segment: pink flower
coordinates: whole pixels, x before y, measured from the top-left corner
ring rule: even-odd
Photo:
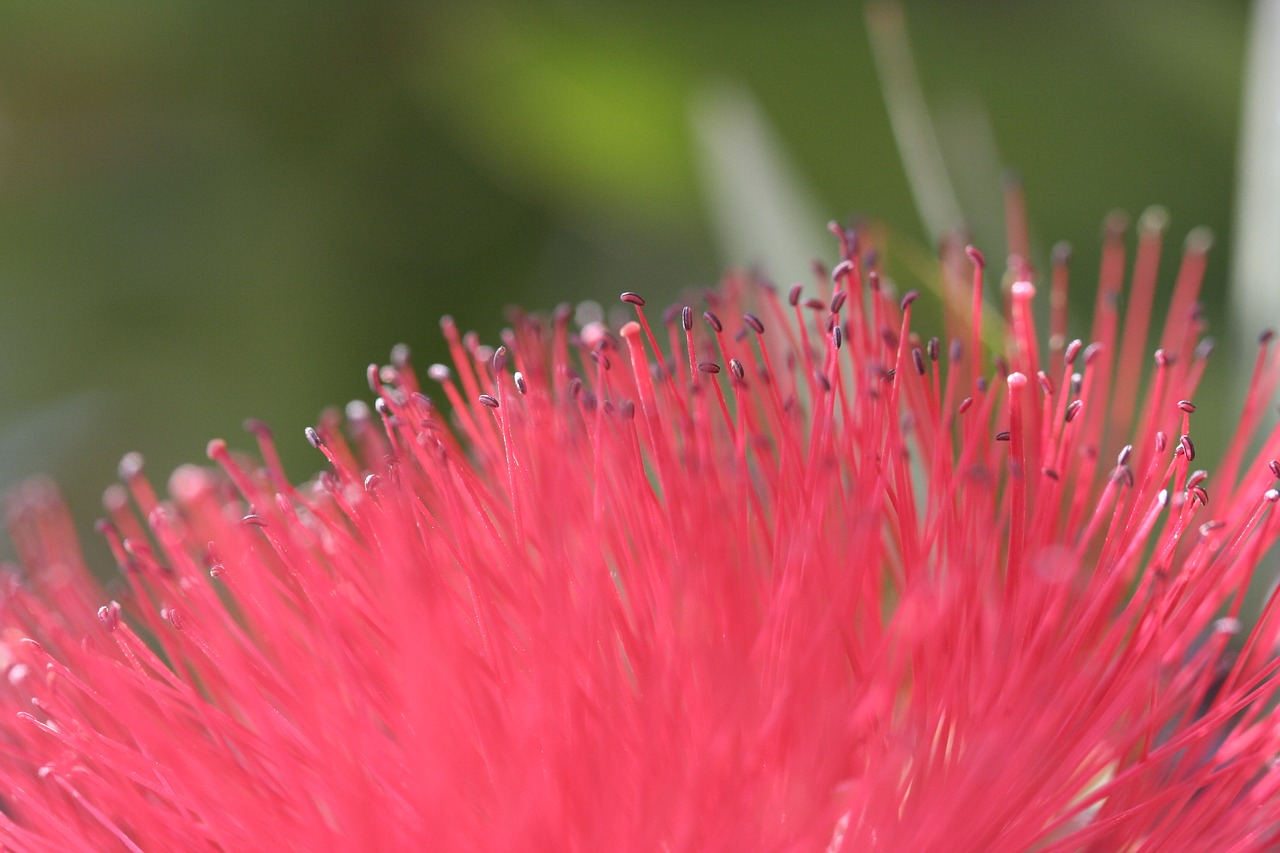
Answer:
[[[134,455],[125,458],[102,528],[125,574],[115,603],[88,577],[64,513],[47,484],[30,484],[16,495],[10,519],[26,574],[10,578],[1,613],[0,838],[12,850],[976,851],[1264,850],[1280,845],[1275,598],[1250,630],[1240,627],[1243,592],[1278,531],[1279,433],[1248,452],[1280,370],[1263,337],[1248,402],[1214,477],[1195,469],[1194,400],[1208,354],[1196,301],[1208,241],[1190,237],[1148,382],[1141,380],[1162,233],[1148,222],[1125,293],[1123,233],[1109,227],[1091,343],[1066,340],[1066,257],[1054,257],[1048,345],[1034,328],[1032,270],[1015,260],[1004,356],[991,357],[982,338],[983,257],[946,247],[942,273],[948,344],[916,332],[913,297],[893,298],[855,234],[836,228],[844,259],[814,285],[782,294],[740,276],[654,327],[639,296],[623,294],[636,319],[614,328],[519,316],[495,351],[443,324],[456,364],[426,371],[454,407],[453,428],[426,397],[403,349],[369,374],[377,411],[357,403],[307,433],[330,469],[301,489],[288,485],[266,428],[253,424],[262,464],[210,443],[215,468],[181,467],[159,499]]]

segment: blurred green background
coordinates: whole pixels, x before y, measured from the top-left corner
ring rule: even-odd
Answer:
[[[0,5],[0,481],[44,471],[60,480],[81,520],[89,521],[122,453],[139,449],[159,483],[177,463],[202,460],[210,436],[250,448],[240,421],[254,415],[274,425],[291,472],[300,480],[320,466],[301,434],[323,406],[366,395],[364,367],[404,340],[422,365],[443,357],[436,320],[445,312],[492,340],[510,302],[537,309],[590,298],[612,305],[619,291],[634,289],[661,303],[687,287],[712,285],[724,263],[756,261],[722,236],[727,198],[716,165],[736,155],[724,105],[748,106],[769,131],[814,220],[788,222],[826,252],[825,220],[870,215],[926,245],[891,133],[859,2],[615,2],[295,3],[129,2]],[[1197,223],[1210,225],[1219,237],[1209,277],[1211,315],[1219,322],[1227,264],[1248,3],[1219,0],[954,0],[907,3],[907,23],[923,88],[976,240],[995,259],[1003,254],[999,217],[1001,168],[1023,175],[1039,251],[1061,238],[1076,245],[1076,280],[1087,290],[1096,271],[1099,224],[1108,209],[1163,204],[1172,212],[1171,244]],[[807,277],[803,268],[770,270],[781,282]]]

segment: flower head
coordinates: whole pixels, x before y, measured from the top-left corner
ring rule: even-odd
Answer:
[[[432,365],[425,376],[452,404],[452,423],[425,395],[403,347],[368,374],[376,406],[355,403],[306,432],[329,469],[303,488],[289,486],[266,427],[252,423],[261,463],[210,443],[215,468],[181,467],[158,498],[137,456],[126,457],[102,527],[125,578],[114,602],[86,574],[64,514],[47,484],[28,484],[15,497],[10,520],[25,572],[10,579],[0,614],[3,691],[0,839],[17,850],[439,849],[444,850],[1263,850],[1280,842],[1279,729],[1269,713],[1277,686],[1277,620],[1269,603],[1252,629],[1241,628],[1243,592],[1279,529],[1280,434],[1247,452],[1280,369],[1264,338],[1240,425],[1215,476],[1195,468],[1194,400],[1208,354],[1196,301],[1208,243],[1198,232],[1189,239],[1148,382],[1141,382],[1163,223],[1146,219],[1127,289],[1122,229],[1109,227],[1091,342],[1066,339],[1066,254],[1054,254],[1048,342],[1035,329],[1033,270],[1015,261],[1003,354],[991,355],[982,254],[948,245],[942,255],[946,342],[916,330],[914,293],[897,299],[857,234],[837,227],[842,261],[811,286],[782,293],[742,275],[655,324],[638,294],[622,295],[632,317],[616,327],[518,316],[495,350],[443,323],[455,366]]]

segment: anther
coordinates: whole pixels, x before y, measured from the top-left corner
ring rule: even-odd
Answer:
[[[633,292],[623,292],[620,296],[620,301],[640,307],[646,306],[646,301],[639,295]]]
[[[1046,396],[1052,396],[1055,390],[1055,386],[1049,376],[1043,370],[1037,371],[1037,380],[1043,392]]]
[[[307,440],[313,448],[320,449],[324,443],[315,429],[311,427],[307,427],[304,431]]]
[[[751,328],[758,335],[762,335],[765,330],[764,326],[760,319],[755,315],[751,313],[744,313],[743,319],[747,326]]]
[[[840,279],[851,274],[853,267],[853,262],[845,258],[832,269],[831,276],[831,280],[834,284],[838,284]]]
[[[1232,635],[1238,634],[1242,629],[1242,624],[1239,619],[1228,617],[1224,617],[1216,620],[1213,624],[1213,629],[1217,633]]]
[[[490,395],[486,394],[480,394],[477,400],[483,405],[489,408],[494,409],[499,408],[499,403],[497,399]]]
[[[1079,339],[1073,339],[1067,346],[1064,353],[1064,363],[1067,367],[1071,365],[1084,347],[1083,342]]]
[[[919,291],[913,290],[906,293],[902,298],[900,302],[900,307],[903,312],[915,301],[919,298]]]
[[[1065,422],[1069,423],[1073,421],[1083,407],[1083,401],[1078,399],[1071,402],[1067,407],[1064,413],[1064,418]]]
[[[724,330],[722,324],[718,317],[712,311],[708,310],[703,313],[703,318],[717,334],[721,333]]]
[[[842,290],[833,294],[830,304],[830,311],[834,314],[839,313],[846,301],[847,297],[847,291]]]
[[[928,356],[931,362],[937,363],[939,359],[940,343],[939,339],[936,337],[931,337],[927,343],[926,350]]]
[[[517,371],[514,375],[514,382],[518,392],[523,395],[526,394],[528,389],[526,380],[524,376],[521,372]]]
[[[1269,468],[1275,478],[1280,480],[1280,463],[1276,460],[1271,460],[1269,463]]]
[[[1119,453],[1117,459],[1117,465],[1122,466],[1126,465],[1132,455],[1133,446],[1130,444],[1123,447]]]
[[[926,371],[923,356],[919,347],[913,347],[912,352],[912,358],[917,371],[919,375],[924,376]]]
[[[697,363],[697,368],[700,372],[713,375],[720,373],[721,369],[717,363],[706,361]]]
[[[1008,431],[1000,431],[995,435],[995,440],[999,442],[1005,442],[1010,441],[1011,437],[1011,433]]]
[[[973,403],[973,397],[965,397],[959,404],[957,408],[958,414],[963,415],[969,410]]]
[[[966,245],[965,250],[966,254],[975,266],[981,269],[985,269],[985,258],[982,252],[973,245]]]
[[[789,291],[788,298],[789,304],[793,307],[797,307],[802,291],[802,285],[798,283],[792,285]]]
[[[1196,407],[1190,400],[1180,400],[1176,404],[1179,410],[1188,414],[1196,412]]]
[[[508,356],[508,349],[504,346],[500,346],[493,352],[492,363],[493,371],[495,375],[500,374],[504,371],[507,364]]]
[[[681,310],[681,320],[683,328],[687,332],[692,330],[693,323],[692,310],[689,306],[684,306]]]
[[[1157,431],[1155,435],[1155,448],[1157,453],[1161,453],[1166,449],[1167,443],[1167,437],[1163,431]]]
[[[1184,451],[1188,462],[1194,461],[1195,456],[1195,450],[1192,442],[1188,435],[1182,435],[1179,441],[1180,448]]]
[[[1263,496],[1263,500],[1269,503],[1273,503],[1280,499],[1280,492],[1273,488],[1266,491]]]
[[[837,324],[832,328],[832,337],[834,345],[837,350],[841,348],[842,344],[843,334],[841,326]]]
[[[432,382],[443,383],[448,382],[451,378],[451,369],[444,364],[436,363],[429,366],[427,372],[427,376]]]
[[[108,631],[114,631],[119,621],[120,606],[118,602],[112,601],[109,605],[105,605],[99,608],[97,612],[98,617]]]

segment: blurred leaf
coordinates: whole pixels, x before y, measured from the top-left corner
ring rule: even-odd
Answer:
[[[761,265],[766,272],[786,282],[809,279],[810,262],[832,252],[821,240],[825,220],[807,185],[791,161],[758,104],[746,89],[726,83],[706,88],[691,102],[690,113],[699,146],[707,211],[719,237],[723,262],[728,266]]]
[[[435,40],[428,88],[442,110],[451,115],[471,148],[497,176],[573,206],[616,207],[644,219],[669,220],[673,214],[686,218],[693,214],[692,178],[684,109],[686,85],[676,71],[678,58],[624,31],[611,31],[562,20],[557,27],[546,17],[504,15],[489,11],[451,17],[452,30]]]

